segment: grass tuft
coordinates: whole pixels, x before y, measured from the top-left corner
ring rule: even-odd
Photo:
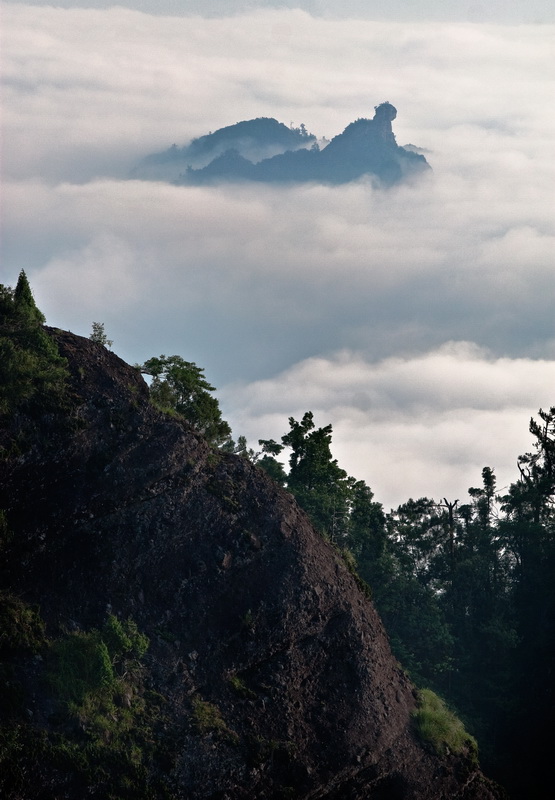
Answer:
[[[418,690],[418,707],[413,713],[413,720],[417,733],[422,740],[432,746],[436,753],[443,756],[451,753],[459,755],[467,755],[477,763],[478,753],[477,742],[465,729],[463,724],[447,706],[441,698],[429,689]]]
[[[192,698],[192,706],[193,718],[198,731],[202,734],[215,733],[230,744],[237,744],[239,739],[236,733],[229,728],[223,718],[219,709],[216,705],[206,701],[197,695]]]

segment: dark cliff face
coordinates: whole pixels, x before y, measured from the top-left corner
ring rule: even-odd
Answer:
[[[245,459],[216,452],[184,424],[151,408],[142,376],[103,347],[70,333],[55,333],[61,352],[68,360],[72,374],[72,410],[65,425],[50,419],[41,420],[40,436],[2,460],[0,504],[11,532],[0,574],[1,590],[37,606],[53,639],[62,631],[100,629],[109,613],[123,620],[131,617],[151,640],[142,680],[146,705],[150,696],[163,697],[164,717],[152,738],[164,737],[164,764],[150,767],[164,772],[168,797],[191,798],[446,798],[494,798],[498,794],[466,756],[437,755],[417,742],[409,717],[415,706],[414,689],[392,656],[379,618],[338,555],[313,529],[291,496]],[[24,678],[26,726],[51,736],[66,723],[53,712],[41,657],[22,654],[13,662]],[[106,776],[84,788],[68,769],[41,756],[36,779],[12,791],[11,797],[111,797]],[[201,718],[203,708],[213,721]]]

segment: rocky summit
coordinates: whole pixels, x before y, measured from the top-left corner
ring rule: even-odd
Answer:
[[[413,721],[418,693],[392,655],[386,635],[368,594],[336,549],[316,532],[293,498],[247,459],[214,450],[182,420],[160,412],[149,403],[149,390],[140,373],[96,342],[49,328],[71,373],[70,391],[61,409],[26,419],[16,415],[1,428],[0,497],[2,516],[0,590],[2,682],[0,757],[0,791],[8,798],[227,798],[336,798],[340,800],[492,800],[502,795],[482,774],[470,744],[457,752],[421,738]]]
[[[391,124],[398,114],[396,108],[387,101],[375,107],[372,119],[362,118],[355,121],[329,142],[320,142],[302,126],[298,129],[290,129],[273,119],[261,118],[241,122],[221,129],[195,140],[183,148],[173,147],[164,152],[148,156],[133,171],[131,177],[143,179],[168,180],[178,184],[215,184],[223,182],[253,181],[279,183],[315,182],[327,184],[341,184],[365,178],[371,180],[378,188],[388,187],[430,170],[425,157],[412,146],[402,147],[397,145]]]

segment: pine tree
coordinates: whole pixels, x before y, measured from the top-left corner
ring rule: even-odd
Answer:
[[[335,540],[344,538],[349,507],[349,493],[353,480],[348,477],[346,472],[340,468],[331,453],[332,425],[316,428],[313,419],[313,415],[310,411],[305,413],[301,421],[296,421],[293,417],[289,418],[290,431],[282,437],[282,445],[291,448],[290,469],[287,480],[287,486],[303,508],[309,515],[320,532]]]
[[[36,305],[33,296],[30,285],[24,270],[21,270],[13,296],[14,306],[15,313],[28,323],[34,321],[41,325],[45,323],[45,317]]]
[[[94,322],[92,324],[92,331],[89,337],[90,340],[100,344],[104,346],[109,349],[113,346],[113,341],[108,339],[105,332],[105,328],[104,323]]]
[[[15,290],[0,284],[0,414],[11,414],[17,410],[23,409],[32,414],[56,406],[64,392],[68,372],[65,360],[60,357],[55,342],[44,329],[44,316],[35,303],[26,274],[22,269]]]

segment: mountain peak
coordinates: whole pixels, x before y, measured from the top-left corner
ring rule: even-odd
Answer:
[[[390,186],[429,169],[429,165],[423,155],[398,146],[391,125],[397,115],[397,110],[388,100],[376,106],[373,119],[360,119],[350,124],[343,132],[321,147],[314,135],[307,132],[304,124],[297,128],[289,128],[272,118],[262,118],[236,123],[194,140],[184,148],[174,147],[164,153],[149,156],[134,170],[133,177],[144,179],[161,179],[180,184],[212,184],[224,181],[247,181],[293,183],[310,181],[332,184],[340,184],[364,178],[374,181],[377,186]]]

